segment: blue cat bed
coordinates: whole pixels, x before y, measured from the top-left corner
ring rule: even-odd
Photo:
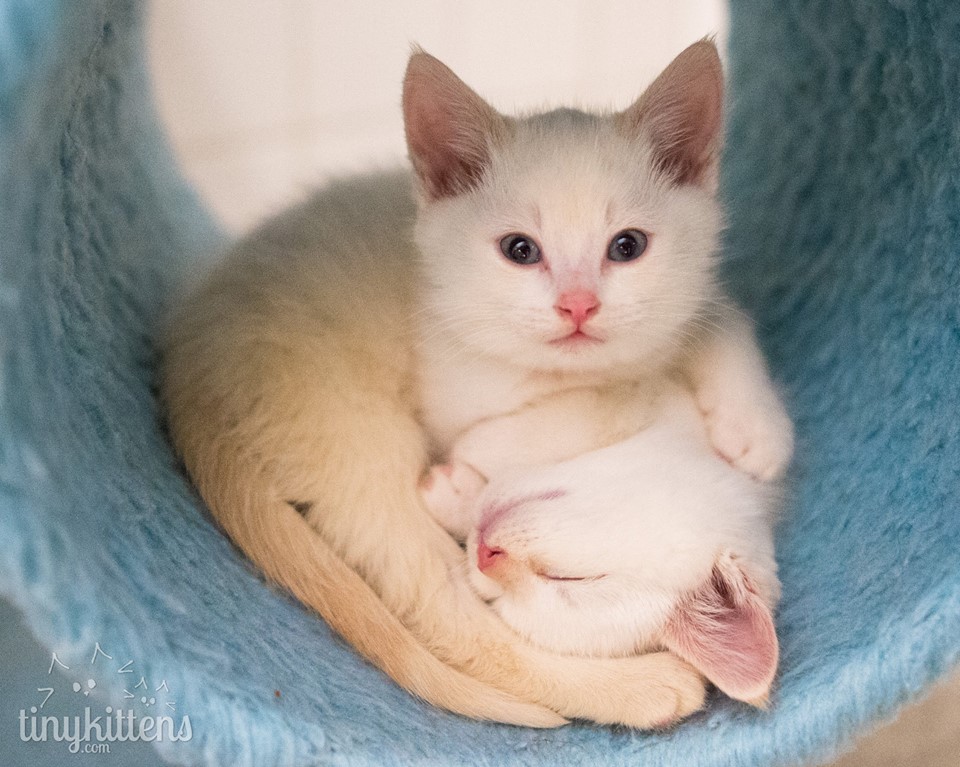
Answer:
[[[960,83],[960,6],[953,2],[765,3],[739,0],[732,5],[730,140],[724,182],[730,209],[729,274],[736,291],[758,318],[774,370],[787,392],[800,435],[790,503],[780,534],[782,672],[771,709],[761,713],[723,699],[668,734],[652,735],[581,725],[545,732],[470,722],[419,704],[358,658],[316,618],[265,584],[211,523],[181,473],[162,432],[153,392],[155,324],[183,275],[220,237],[175,171],[147,96],[140,4],[121,0],[6,0],[0,3],[0,582],[39,638],[79,675],[96,644],[151,682],[165,679],[178,716],[190,715],[192,739],[159,745],[165,758],[185,764],[276,765],[503,764],[784,765],[824,758],[869,723],[894,711],[957,661],[960,644]],[[123,705],[129,678],[101,665],[101,704]]]

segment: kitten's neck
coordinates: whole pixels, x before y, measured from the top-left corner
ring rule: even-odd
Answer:
[[[637,361],[630,365],[591,370],[563,370],[524,365],[519,361],[465,348],[450,337],[441,338],[427,332],[421,338],[418,350],[420,379],[419,388],[421,418],[437,450],[441,453],[463,432],[480,421],[505,415],[560,392],[581,388],[612,388],[620,383],[643,386],[643,381],[650,380],[652,385],[665,374],[666,364],[660,360],[649,363]]]

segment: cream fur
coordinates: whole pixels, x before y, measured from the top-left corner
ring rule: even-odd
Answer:
[[[423,430],[415,419],[411,324],[418,257],[410,239],[414,210],[408,174],[370,176],[329,186],[306,205],[266,225],[231,251],[219,267],[179,309],[166,334],[162,384],[172,436],[198,489],[227,533],[266,574],[320,614],[362,653],[417,696],[465,715],[536,726],[555,726],[568,716],[641,727],[664,725],[702,705],[703,681],[691,667],[666,652],[607,661],[558,656],[527,645],[475,596],[468,584],[463,551],[423,510],[416,484],[428,461]],[[306,525],[287,503],[309,504]]]

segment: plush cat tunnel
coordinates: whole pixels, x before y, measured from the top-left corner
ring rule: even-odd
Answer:
[[[153,392],[155,324],[182,278],[220,238],[175,169],[147,96],[141,4],[130,0],[6,0],[0,4],[0,583],[42,642],[67,662],[85,658],[98,642],[116,658],[132,659],[146,679],[164,680],[193,727],[190,741],[160,743],[166,757],[180,763],[254,765],[463,763],[482,764],[784,765],[821,758],[916,694],[957,660],[960,639],[960,6],[950,0],[919,2],[733,2],[729,62],[731,114],[723,185],[729,208],[728,277],[734,291],[759,320],[762,339],[797,422],[799,443],[779,540],[784,594],[778,622],[782,646],[782,671],[770,709],[762,713],[722,698],[672,732],[653,736],[580,724],[547,732],[470,722],[417,703],[364,662],[294,601],[267,586],[212,524],[181,473],[163,433]],[[100,683],[119,705],[124,681],[114,675]]]

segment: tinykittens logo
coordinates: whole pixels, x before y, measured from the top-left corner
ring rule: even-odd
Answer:
[[[79,663],[70,668],[53,653],[47,673],[49,678],[56,668],[77,677],[68,690],[58,691],[53,685],[36,689],[41,698],[37,704],[18,712],[20,739],[25,742],[64,742],[70,753],[110,753],[111,744],[125,742],[189,741],[192,737],[192,726],[188,715],[179,716],[166,680],[162,680],[155,687],[134,669],[132,659],[119,666],[98,642],[93,650],[89,664]],[[121,675],[125,707],[106,706],[95,713],[87,703],[90,695],[98,686],[96,679],[112,674]],[[52,699],[69,709],[78,704],[84,704],[77,714],[68,715],[44,713],[44,708]]]

